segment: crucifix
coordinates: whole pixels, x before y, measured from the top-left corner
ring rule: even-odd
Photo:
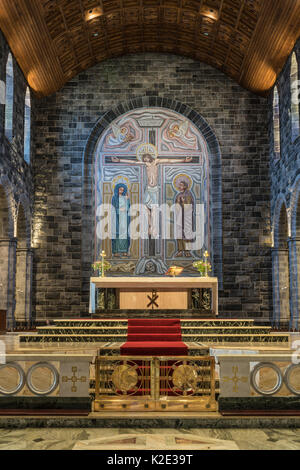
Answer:
[[[137,150],[137,159],[128,158],[124,157],[121,159],[118,157],[112,157],[112,163],[124,163],[132,165],[142,165],[146,171],[146,182],[147,186],[144,191],[143,200],[148,212],[148,225],[149,247],[149,256],[155,256],[155,239],[157,235],[157,227],[152,226],[153,217],[155,209],[158,208],[159,202],[159,164],[167,164],[169,165],[174,164],[191,163],[194,159],[191,157],[165,158],[159,158],[156,146],[150,143],[146,143],[139,146]]]

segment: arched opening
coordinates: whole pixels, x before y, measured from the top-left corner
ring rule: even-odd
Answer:
[[[277,87],[274,88],[273,103],[273,139],[274,155],[275,159],[279,159],[280,157],[281,148],[280,137],[280,112],[279,95]]]
[[[24,119],[24,157],[25,161],[29,164],[30,163],[31,149],[31,101],[30,90],[28,86],[27,89],[25,98]]]
[[[279,288],[280,316],[280,324],[284,327],[289,326],[290,322],[290,288],[289,265],[288,235],[288,223],[286,206],[283,204],[281,208],[279,219],[278,236],[278,266]]]
[[[291,67],[291,73],[290,77],[291,89],[291,114],[292,136],[293,143],[299,135],[299,118],[300,120],[299,113],[299,71],[298,62],[295,52],[292,56]]]
[[[5,112],[5,134],[7,138],[11,141],[13,137],[13,111],[14,105],[14,78],[13,61],[12,56],[10,53],[7,60],[6,69],[6,89]]]
[[[200,259],[205,251],[212,252],[209,187],[210,173],[209,157],[206,140],[190,120],[176,112],[161,108],[141,108],[126,113],[115,120],[101,136],[95,151],[94,189],[96,198],[95,213],[96,225],[95,235],[94,260],[99,259],[102,249],[106,252],[108,262],[114,260],[113,267],[121,274],[125,262],[132,265],[132,274],[143,275],[150,266],[158,273],[164,272],[176,262],[187,268],[191,263],[191,259]],[[104,204],[111,205],[110,215],[111,235],[104,233],[100,237],[100,218],[97,213]],[[181,200],[187,201],[179,207],[185,212],[179,217],[173,209],[175,202]],[[200,243],[192,243],[193,235],[187,237],[185,233],[190,222],[191,233],[198,231],[196,238]],[[139,214],[144,214],[137,222],[134,212],[133,205],[140,205]],[[186,222],[188,210],[186,206],[190,206],[191,220]],[[195,214],[203,205],[203,215]],[[145,225],[142,230],[140,223]]]
[[[195,149],[194,159],[189,162],[180,162],[181,168],[180,174],[186,175],[188,166],[194,164],[198,169],[188,176],[190,181],[188,191],[196,191],[196,201],[203,197],[210,208],[205,215],[206,220],[205,225],[206,242],[210,242],[209,246],[214,275],[219,278],[219,285],[222,289],[223,276],[222,253],[222,214],[221,153],[217,138],[209,125],[200,114],[182,103],[164,98],[143,96],[121,103],[101,117],[95,126],[87,143],[83,159],[83,199],[82,274],[82,293],[87,305],[90,293],[91,264],[99,254],[100,247],[95,235],[97,222],[96,205],[104,195],[103,201],[113,203],[112,180],[119,176],[124,179],[120,183],[126,184],[126,178],[136,179],[130,187],[130,196],[135,201],[144,200],[150,202],[150,191],[147,191],[147,179],[143,162],[137,163],[137,154],[132,147],[130,155],[126,146],[134,144],[135,140],[144,134],[145,142],[156,146],[157,134],[165,137],[164,131],[170,131],[168,139],[176,142],[175,156],[181,158],[190,154],[177,146],[181,137],[193,140],[196,138],[190,135],[190,129],[198,138],[198,145],[201,140],[206,147],[203,152]],[[156,266],[147,262],[148,258],[156,258],[161,247],[161,242],[152,245],[151,250],[148,242],[143,246],[139,245],[139,261],[135,262],[122,255],[122,250],[113,249],[112,242],[106,241],[104,247],[111,253],[117,251],[113,264],[120,264],[119,268],[128,274],[131,267],[133,274],[139,270],[149,268],[159,270],[164,267],[155,259]],[[170,201],[174,201],[179,191],[176,187],[177,181],[174,173],[177,169],[173,162],[164,171],[163,164],[159,159],[159,191],[155,191],[160,197],[165,197]],[[182,256],[182,252],[187,250],[180,250],[178,241],[170,240],[165,245],[162,260],[167,265],[177,253],[176,263],[192,264],[193,257]],[[106,180],[95,178],[99,172],[99,163],[104,159],[107,167]],[[114,154],[112,147],[110,156],[101,150],[101,144],[122,147]],[[172,158],[167,143],[162,152],[158,151],[158,158]],[[130,240],[129,255],[133,254],[137,245]],[[121,157],[127,157],[129,173],[125,172],[124,160],[118,161]],[[205,175],[207,186],[194,180]],[[138,119],[136,124],[122,122],[128,117],[130,121],[133,117]],[[167,170],[169,179],[164,186],[162,178]],[[137,169],[142,177],[139,185],[135,174]],[[169,114],[171,120],[159,117],[160,113]],[[109,180],[110,166],[114,168],[114,176]],[[158,138],[159,145],[165,145],[164,139]],[[205,167],[205,172],[199,171],[199,166]],[[174,130],[168,128],[174,125]],[[118,158],[113,162],[113,156]],[[96,181],[101,183],[97,187]],[[186,120],[189,128],[186,129]],[[180,126],[176,124],[180,120]],[[151,253],[155,251],[155,257]]]

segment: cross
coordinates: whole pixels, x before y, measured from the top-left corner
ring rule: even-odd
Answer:
[[[150,301],[148,305],[146,306],[148,307],[152,306],[152,308],[153,310],[155,305],[158,309],[159,306],[156,301],[159,297],[159,295],[158,295],[156,290],[152,290],[152,296],[151,298],[148,294],[147,296]]]
[[[224,382],[228,382],[232,381],[233,383],[233,392],[237,393],[238,391],[238,386],[239,382],[246,383],[247,383],[248,377],[239,377],[237,376],[238,370],[238,366],[233,366],[232,370],[235,376],[231,377],[226,376],[222,378]]]
[[[84,376],[80,378],[77,377],[76,374],[78,370],[77,367],[72,367],[72,373],[73,373],[72,377],[69,377],[63,376],[62,379],[63,382],[67,382],[70,380],[72,383],[71,391],[73,392],[77,392],[77,388],[75,384],[79,381],[83,383],[86,382],[87,378]]]

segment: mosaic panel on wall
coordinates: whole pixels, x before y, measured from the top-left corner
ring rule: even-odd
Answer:
[[[120,274],[164,274],[170,265],[184,266],[186,274],[197,274],[192,265],[194,260],[202,257],[205,250],[211,251],[210,233],[209,172],[208,152],[205,139],[196,127],[185,117],[175,112],[161,108],[143,108],[128,113],[115,120],[101,137],[96,148],[95,163],[95,247],[94,260],[99,259],[102,250],[106,251],[107,259],[113,266],[112,271]],[[103,226],[109,226],[110,237],[103,236]]]

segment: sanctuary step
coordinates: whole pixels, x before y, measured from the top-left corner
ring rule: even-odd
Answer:
[[[213,318],[214,316],[210,310],[206,310],[200,311],[201,310],[188,309],[184,310],[180,309],[165,310],[161,309],[146,310],[142,309],[141,310],[135,309],[129,310],[131,309],[115,309],[113,310],[98,310],[94,316],[100,319],[104,316],[115,318],[131,319],[140,318],[146,318],[150,316],[157,319],[162,318],[170,319],[175,318],[194,318],[198,319]]]
[[[271,327],[261,326],[256,326],[253,319],[200,319],[190,318],[188,319],[181,319],[180,323],[183,342],[216,343],[237,343],[241,342],[256,343],[289,343],[289,333],[274,333]],[[53,324],[37,328],[37,334],[20,334],[19,339],[23,343],[89,342],[102,343],[112,342],[121,343],[126,342],[128,330],[128,321],[124,319],[116,319],[108,318],[96,319],[81,318],[77,319],[61,319],[53,320]]]
[[[181,327],[180,319],[132,319],[128,321],[127,339],[126,343],[121,346],[121,354],[124,355],[172,355],[181,356],[188,355],[188,347],[182,342]]]

